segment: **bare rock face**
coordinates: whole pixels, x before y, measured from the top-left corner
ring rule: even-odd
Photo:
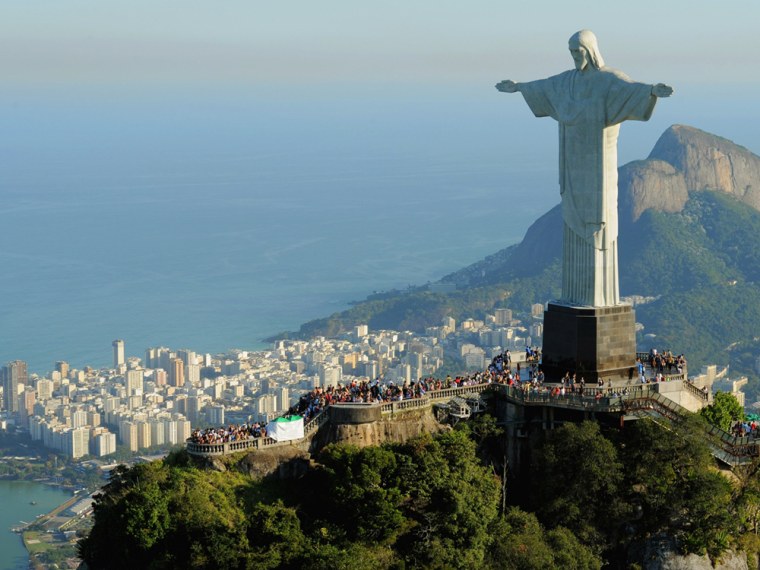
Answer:
[[[620,193],[623,210],[630,213],[631,221],[636,221],[646,209],[651,209],[671,213],[681,212],[688,199],[688,192],[684,175],[669,163],[659,159],[650,159],[628,163],[619,169],[619,187],[625,190]]]
[[[307,471],[310,461],[309,454],[295,447],[286,446],[266,448],[255,452],[248,453],[235,467],[255,479],[259,479],[274,475],[284,480],[296,479]]]
[[[363,447],[380,445],[387,442],[403,443],[408,440],[426,433],[436,433],[449,428],[437,422],[430,410],[407,412],[400,416],[396,416],[393,420],[388,419],[360,424],[329,424],[322,428],[315,438],[315,447],[320,448],[329,443],[341,443]]]
[[[718,562],[714,565],[707,555],[699,556],[695,554],[681,555],[671,552],[662,552],[654,556],[643,565],[644,570],[749,570],[746,553],[735,553],[731,552],[724,554]]]
[[[684,174],[689,191],[718,190],[735,195],[739,199],[756,209],[760,209],[760,158],[746,149],[724,138],[685,125],[673,125],[663,133],[650,154],[650,159],[660,159],[668,162]]]
[[[675,542],[672,538],[660,535],[650,538],[645,544],[641,545],[631,561],[636,561],[643,570],[749,570],[748,558],[745,552],[737,552],[731,551],[725,552],[714,564],[707,555],[688,554],[684,555],[678,553]]]
[[[731,194],[756,210],[760,210],[760,158],[746,149],[726,139],[689,126],[673,125],[664,132],[656,143],[647,160],[627,164],[619,169],[619,186],[621,203],[634,222],[647,209],[669,212],[680,212],[688,198],[688,193],[706,190],[716,190]]]

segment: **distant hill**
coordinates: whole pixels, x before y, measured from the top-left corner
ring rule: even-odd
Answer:
[[[728,363],[728,345],[751,342],[760,332],[760,157],[726,139],[687,126],[675,125],[665,131],[646,160],[630,162],[619,169],[620,251],[621,294],[658,298],[653,302],[636,307],[637,319],[655,339],[639,343],[644,350],[651,344],[687,354],[694,365],[710,362]],[[443,316],[481,316],[498,306],[526,312],[532,303],[541,303],[559,296],[562,222],[559,204],[537,220],[528,230],[523,241],[442,278],[439,283],[456,285],[456,292],[434,294],[427,286],[375,295],[345,311],[304,325],[298,335],[337,334],[363,321],[371,327],[421,331],[426,326],[439,325]]]

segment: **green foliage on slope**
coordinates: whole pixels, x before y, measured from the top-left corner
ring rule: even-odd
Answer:
[[[497,541],[509,541],[513,535],[528,544],[539,544],[557,569],[563,567],[560,556],[550,552],[558,544],[585,562],[582,568],[599,568],[601,561],[571,533],[560,528],[547,536],[543,527],[528,515],[513,509],[505,519],[499,513],[501,483],[477,457],[474,436],[483,443],[497,432],[491,422],[480,423],[476,432],[462,428],[433,437],[427,436],[402,444],[363,448],[329,445],[318,457],[319,463],[297,482],[252,481],[233,469],[223,473],[195,468],[183,453],[163,461],[118,469],[95,503],[95,524],[89,536],[80,543],[80,554],[90,568],[190,568],[239,569],[310,568],[366,570],[390,568],[521,568],[519,551],[513,554],[514,567],[494,556]]]
[[[546,433],[532,450],[524,478],[509,478],[507,500],[514,505],[501,512],[501,484],[492,466],[501,462],[500,430],[488,416],[434,437],[427,435],[405,443],[362,448],[335,444],[325,448],[312,468],[299,481],[253,480],[232,469],[224,473],[200,469],[182,452],[160,462],[117,469],[95,505],[95,523],[90,535],[80,543],[80,553],[90,568],[322,568],[326,569],[457,568],[513,569],[524,568],[601,568],[603,559],[622,568],[634,560],[634,552],[651,537],[670,537],[683,553],[707,554],[715,561],[727,548],[741,546],[760,551],[760,542],[751,538],[760,526],[760,475],[755,464],[732,483],[718,472],[704,438],[703,420],[696,414],[677,424],[662,425],[646,419],[627,423],[624,429],[601,429],[597,422],[569,423]]]

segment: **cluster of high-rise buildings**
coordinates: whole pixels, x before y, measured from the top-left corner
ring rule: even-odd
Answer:
[[[494,355],[506,349],[523,349],[540,330],[538,319],[527,329],[506,309],[498,309],[484,320],[466,319],[458,325],[452,318],[445,318],[440,326],[427,329],[424,335],[393,331],[370,331],[366,324],[337,339],[278,340],[270,351],[236,351],[215,355],[159,347],[147,348],[143,358],[127,356],[124,340],[114,340],[112,367],[75,369],[62,360],[46,375],[29,374],[25,361],[13,361],[0,368],[4,423],[12,422],[48,447],[76,459],[85,455],[106,456],[115,452],[118,443],[133,451],[184,443],[193,428],[247,422],[266,422],[288,410],[300,394],[316,387],[329,387],[359,379],[407,382],[436,374],[447,356],[457,358],[473,369],[483,369]]]

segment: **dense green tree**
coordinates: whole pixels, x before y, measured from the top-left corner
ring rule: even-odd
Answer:
[[[191,468],[182,469],[172,468],[161,461],[137,465],[128,469],[122,466],[115,469],[110,480],[94,503],[95,524],[89,536],[80,543],[80,554],[91,568],[244,568],[248,551],[246,518],[238,502],[236,484],[241,484],[242,476],[230,473],[206,472]]]
[[[597,423],[588,421],[579,424],[568,423],[549,433],[540,447],[532,466],[531,491],[537,502],[536,509],[541,521],[548,526],[563,526],[574,529],[584,542],[592,544],[603,544],[605,535],[613,532],[627,513],[628,505],[621,499],[620,486],[623,480],[623,467],[613,443],[603,436]]]
[[[248,519],[241,505],[240,494],[246,482],[242,475],[232,472],[203,471],[192,469],[170,469],[170,484],[167,488],[170,498],[170,507],[172,514],[172,527],[164,546],[167,558],[173,567],[194,568],[239,568],[245,566],[246,554],[250,551],[247,536]]]
[[[410,530],[399,539],[399,549],[410,565],[434,568],[472,568],[481,566],[490,540],[488,528],[497,515],[500,485],[495,475],[477,460],[475,444],[464,431],[453,430],[442,434],[435,438],[423,437],[397,448],[399,454],[401,490],[411,498],[406,505],[406,512],[411,521]]]
[[[713,403],[704,408],[700,411],[701,415],[711,424],[720,428],[725,431],[729,431],[733,422],[744,420],[744,409],[734,395],[726,392],[717,392],[714,396]]]
[[[732,488],[726,478],[716,472],[701,418],[695,415],[678,424],[664,427],[646,418],[627,425],[621,437],[623,449],[622,458],[625,465],[625,487],[629,500],[636,508],[636,518],[631,524],[635,537],[642,539],[653,534],[662,533],[675,538],[683,550],[700,554],[707,553],[715,557],[727,547],[726,538],[728,532],[733,530]]]
[[[271,505],[259,503],[254,506],[249,518],[250,524],[248,531],[248,538],[253,550],[248,562],[256,568],[263,570],[293,566],[299,558],[303,557],[308,547],[308,541],[302,532],[300,522],[295,509],[287,507],[280,500]]]
[[[486,567],[501,570],[598,570],[603,562],[587,546],[583,545],[573,533],[564,527],[560,527],[547,531],[538,521],[535,515],[513,507],[503,517],[499,517],[491,527],[493,543],[486,558]]]
[[[125,568],[134,565],[148,566],[161,542],[167,535],[169,524],[169,510],[168,499],[163,491],[168,475],[159,463],[137,465],[132,470],[120,465],[112,471],[111,479],[101,494],[96,495],[93,507],[96,523],[88,538],[80,542],[80,554],[92,568]]]
[[[493,544],[488,553],[486,560],[487,567],[496,570],[549,570],[555,568],[553,554],[545,539],[546,532],[534,514],[523,511],[517,508],[511,508],[504,516],[495,521],[490,530],[492,534]]]
[[[399,508],[405,497],[398,487],[396,455],[390,450],[383,447],[369,447],[361,449],[353,446],[339,445],[330,445],[320,455],[320,459],[328,475],[327,482],[328,486],[323,501],[327,503],[325,510],[333,521],[342,525],[347,530],[349,538],[354,539],[360,538],[366,541],[383,541],[393,536],[402,524],[404,517]]]

